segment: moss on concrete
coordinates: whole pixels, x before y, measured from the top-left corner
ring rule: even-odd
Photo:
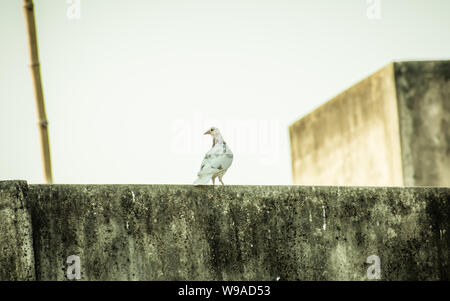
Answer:
[[[369,255],[378,255],[381,261],[381,280],[450,280],[449,256],[450,188],[322,187],[296,186],[235,186],[194,188],[186,185],[28,185],[23,181],[0,182],[0,280],[66,280],[67,257],[74,254],[81,258],[81,280],[359,280],[366,280],[369,265],[365,263]]]
[[[31,220],[28,212],[25,207],[25,199],[27,198],[28,186],[25,181],[0,181],[0,281],[13,280],[35,280],[35,270],[32,240]]]
[[[276,280],[367,280],[367,256],[378,255],[381,260],[381,280],[448,280],[450,275],[449,258],[449,188],[389,188],[278,186],[235,186],[194,188],[186,185],[30,185],[28,205],[32,218],[37,278],[44,280],[64,280],[67,267],[66,259],[70,255],[81,256],[82,280]]]
[[[400,138],[402,150],[404,185],[411,186],[424,186],[428,185],[449,187],[450,185],[450,76],[450,61],[418,61],[414,62],[399,62],[394,64],[400,126]]]

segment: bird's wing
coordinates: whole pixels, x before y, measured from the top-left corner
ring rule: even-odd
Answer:
[[[200,170],[198,173],[198,176],[207,175],[211,174],[212,175],[224,170],[228,169],[231,165],[234,156],[230,153],[215,153],[210,151],[206,154],[204,159],[202,162]]]
[[[198,172],[198,176],[210,174],[215,174],[223,170],[224,170],[228,169],[231,165],[233,158],[231,155],[224,154],[220,154],[218,155],[211,155],[203,160],[200,171]]]

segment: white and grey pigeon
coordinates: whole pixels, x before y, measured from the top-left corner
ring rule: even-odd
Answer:
[[[212,179],[213,186],[214,185],[216,177],[218,177],[220,182],[224,185],[222,178],[223,176],[231,165],[233,160],[233,154],[228,146],[224,140],[219,130],[215,127],[211,127],[209,130],[204,133],[204,136],[208,134],[212,136],[213,140],[213,144],[211,149],[207,152],[201,164],[200,170],[197,175],[198,176],[197,180],[193,183],[195,186],[208,184],[207,183]]]

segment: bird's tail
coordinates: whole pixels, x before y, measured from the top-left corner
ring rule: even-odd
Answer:
[[[203,176],[198,176],[197,180],[195,181],[194,181],[193,185],[197,186],[202,185],[203,185],[207,184],[210,180],[212,176],[210,175],[201,175]]]

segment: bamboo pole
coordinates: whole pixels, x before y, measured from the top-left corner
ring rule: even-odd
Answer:
[[[33,0],[23,0],[23,5],[28,36],[30,59],[30,66],[32,77],[36,104],[38,116],[38,122],[41,144],[41,150],[45,181],[45,182],[49,184],[53,183],[51,164],[50,148],[48,134],[48,123],[46,115],[43,92],[42,84],[41,80],[36,31]]]

